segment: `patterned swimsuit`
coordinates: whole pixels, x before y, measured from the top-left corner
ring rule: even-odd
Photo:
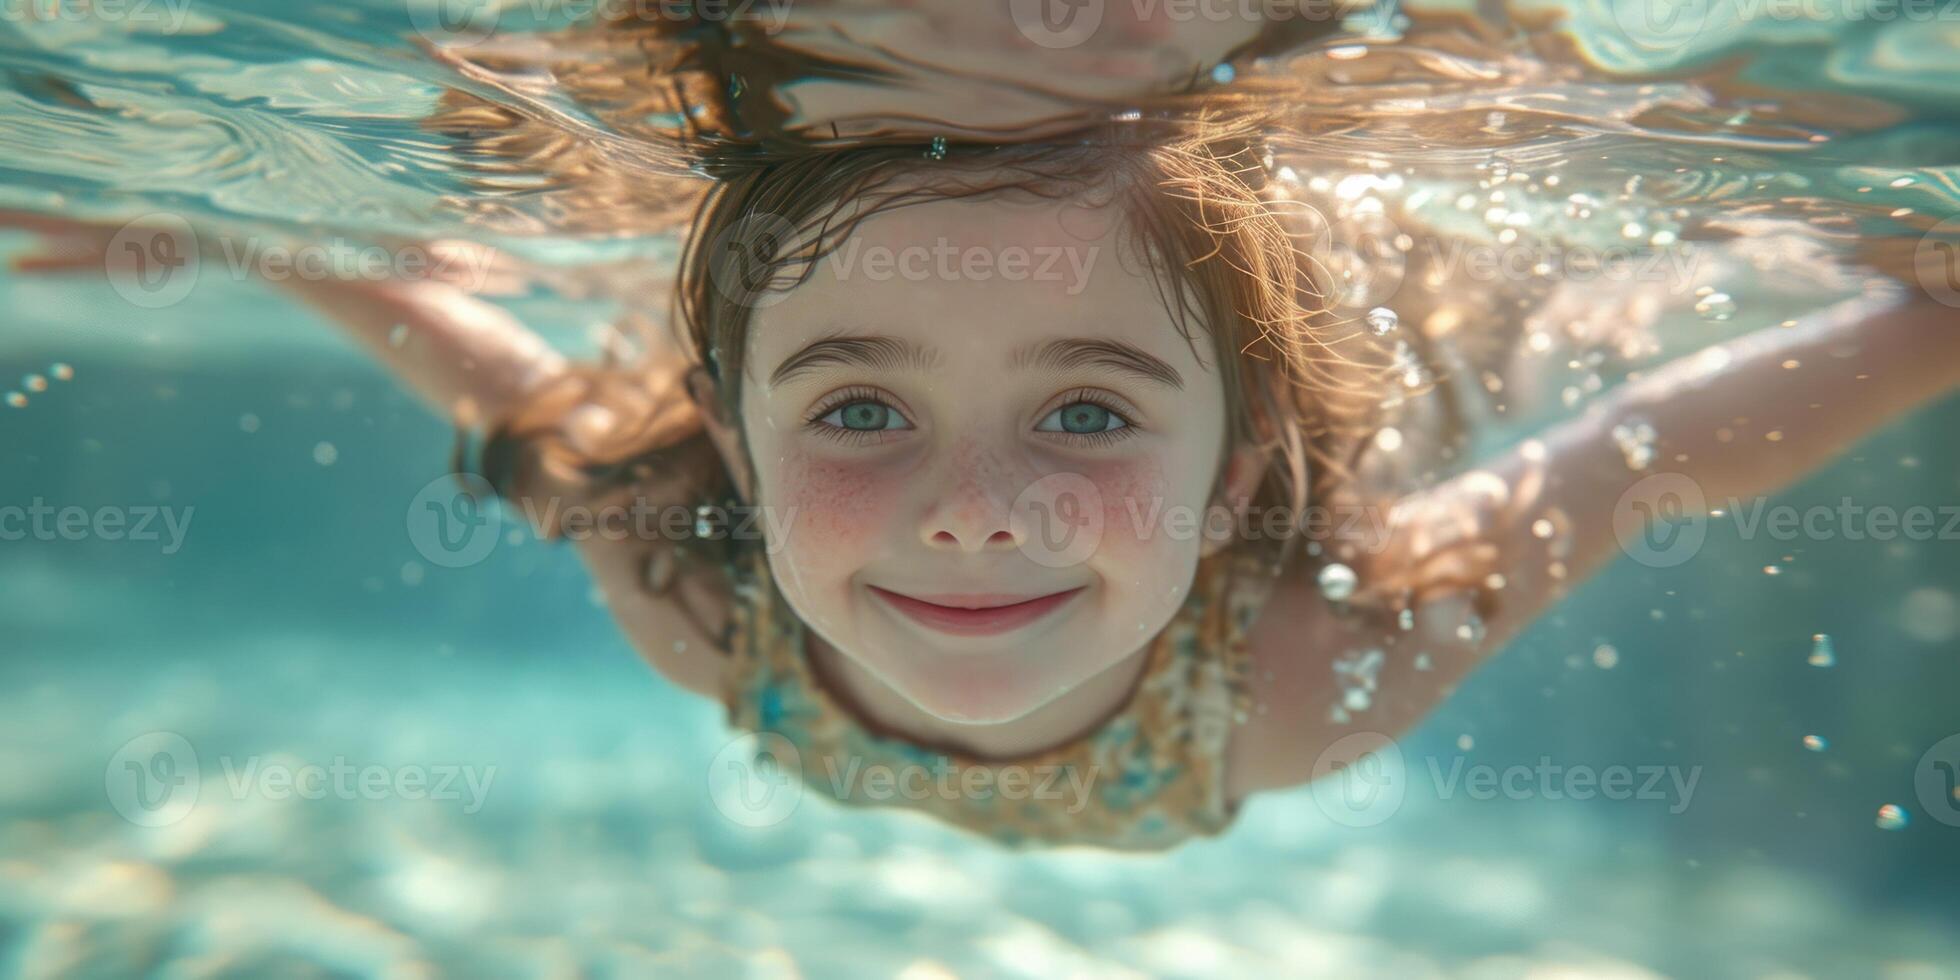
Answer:
[[[805,654],[805,627],[772,582],[765,555],[759,550],[741,560],[724,698],[730,725],[740,731],[777,734],[796,751],[776,760],[797,771],[809,789],[852,806],[901,806],[926,812],[1015,849],[1077,844],[1121,850],[1162,850],[1195,836],[1215,836],[1233,824],[1239,808],[1226,795],[1225,752],[1233,726],[1248,717],[1246,632],[1271,588],[1272,576],[1261,563],[1227,549],[1201,561],[1190,594],[1172,621],[1149,646],[1148,659],[1131,700],[1097,728],[1069,742],[1016,759],[987,759],[926,747],[869,730],[813,672]]]

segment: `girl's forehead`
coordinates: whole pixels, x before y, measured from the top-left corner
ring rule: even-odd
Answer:
[[[987,197],[938,199],[876,211],[863,218],[850,235],[861,246],[904,247],[922,245],[963,249],[1062,249],[1111,244],[1123,223],[1119,206],[1073,198],[1043,199],[1025,195],[992,195]]]
[[[1128,345],[1192,379],[1214,370],[1210,338],[1192,322],[1171,316],[1156,272],[1137,259],[1122,207],[1105,194],[1050,196],[1012,192],[970,197],[937,197],[884,209],[861,203],[839,212],[833,225],[849,229],[809,268],[807,278],[754,310],[744,339],[750,380],[766,382],[774,370],[813,343],[836,338],[890,338],[928,356],[901,355],[897,344],[880,347],[876,357],[898,369],[937,358],[936,371],[950,364],[979,375],[1011,369],[1042,343],[1059,339],[1100,339]]]

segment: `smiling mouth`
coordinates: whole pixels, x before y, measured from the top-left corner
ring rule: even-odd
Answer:
[[[1087,588],[1080,587],[1048,595],[1030,598],[996,595],[936,595],[931,600],[910,596],[873,586],[868,586],[871,592],[915,622],[941,632],[962,636],[984,636],[997,635],[1027,626],[1049,615]]]

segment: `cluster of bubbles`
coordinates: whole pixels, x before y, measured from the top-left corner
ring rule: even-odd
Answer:
[[[1737,311],[1737,304],[1727,293],[1716,291],[1711,287],[1703,286],[1697,290],[1698,299],[1694,307],[1695,312],[1704,319],[1714,322],[1721,322],[1731,320]]]
[[[1334,665],[1334,672],[1342,697],[1340,705],[1333,709],[1333,721],[1346,722],[1349,718],[1348,712],[1364,711],[1371,707],[1373,693],[1377,690],[1380,671],[1386,660],[1386,654],[1380,649],[1369,649],[1342,656]]]
[[[1629,469],[1638,471],[1647,469],[1652,463],[1655,455],[1654,445],[1657,435],[1651,424],[1638,420],[1629,420],[1615,425],[1611,431],[1611,436],[1622,454]]]
[[[74,376],[74,370],[69,364],[59,362],[50,366],[46,375],[31,373],[22,378],[22,390],[9,391],[5,396],[5,401],[8,406],[18,409],[27,407],[29,403],[29,394],[38,394],[49,390],[49,378],[63,382],[71,381]]]

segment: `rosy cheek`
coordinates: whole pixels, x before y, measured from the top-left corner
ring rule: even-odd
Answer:
[[[791,547],[803,554],[826,553],[839,558],[879,535],[892,507],[893,481],[881,477],[877,468],[866,464],[818,457],[803,451],[792,451],[785,455],[780,471],[780,485],[771,496],[780,513],[776,527],[788,529]]]
[[[1152,456],[1083,465],[1076,470],[1095,485],[1103,503],[1103,547],[1120,549],[1125,553],[1134,553],[1147,547],[1151,541],[1162,538],[1161,528],[1165,511],[1178,503],[1169,498],[1167,483],[1160,462]]]

